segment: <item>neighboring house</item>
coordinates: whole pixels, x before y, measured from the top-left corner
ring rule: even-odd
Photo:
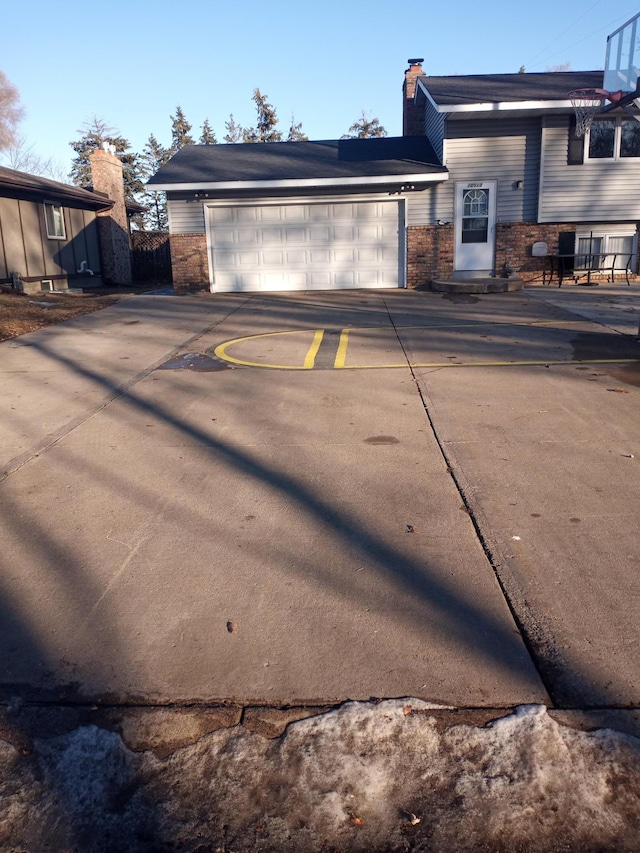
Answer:
[[[546,243],[550,254],[573,254],[600,253],[616,254],[620,268],[637,248],[637,226],[640,216],[640,123],[619,108],[598,119],[587,137],[577,137],[569,90],[602,87],[602,71],[431,77],[424,75],[420,60],[410,60],[403,87],[403,138],[183,147],[149,182],[148,188],[167,192],[174,287],[178,290],[241,291],[423,286],[434,279],[504,276],[515,267],[525,279],[540,278],[548,259],[532,256],[533,243]]]
[[[569,91],[603,86],[603,72],[559,72],[439,77],[424,76],[420,60],[409,60],[410,68],[405,72],[403,133],[426,135],[449,172],[450,181],[430,192],[420,223],[415,216],[408,232],[408,256],[414,258],[418,278],[469,277],[485,274],[502,274],[506,264],[519,268],[522,278],[538,278],[547,260],[531,256],[533,243],[546,242],[549,253],[575,254],[578,267],[586,252],[617,254],[616,266],[623,269],[631,253],[637,252],[637,225],[640,218],[640,123],[621,108],[596,117],[590,133],[578,138],[575,132],[575,114],[568,96]]]
[[[126,284],[131,281],[128,216],[145,209],[139,205],[125,204],[121,164],[117,157],[100,150],[92,156],[93,191],[87,190],[0,166],[0,285],[13,286],[31,293],[43,290],[96,287],[104,283]]]
[[[101,284],[101,263],[96,215],[98,211],[111,209],[113,203],[105,196],[72,186],[6,168],[0,166],[0,284],[13,285],[18,275],[22,283],[21,287],[29,293],[44,290],[63,290],[69,287]]]

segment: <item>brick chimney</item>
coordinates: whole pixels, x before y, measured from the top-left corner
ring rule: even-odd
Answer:
[[[111,284],[130,284],[132,280],[129,228],[125,204],[123,173],[123,166],[118,157],[111,153],[99,149],[90,154],[93,187],[95,191],[104,193],[115,203],[109,211],[101,211],[96,214],[101,247],[102,273],[104,281]]]
[[[408,59],[409,67],[405,72],[405,77],[403,85],[403,136],[409,136],[424,135],[423,116],[422,110],[415,105],[414,101],[414,97],[416,89],[417,79],[424,74],[422,67],[423,58]]]

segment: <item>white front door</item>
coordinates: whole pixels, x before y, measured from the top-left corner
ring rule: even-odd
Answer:
[[[480,275],[489,275],[494,273],[496,203],[497,181],[478,182],[456,183],[454,268],[457,274]]]

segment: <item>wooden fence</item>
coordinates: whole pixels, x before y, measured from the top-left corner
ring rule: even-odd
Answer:
[[[144,282],[149,281],[168,283],[172,282],[172,277],[169,238],[169,234],[164,232],[133,231],[131,235],[132,241],[132,269],[134,281]]]

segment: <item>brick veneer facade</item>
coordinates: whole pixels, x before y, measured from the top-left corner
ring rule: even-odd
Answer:
[[[543,271],[548,270],[548,261],[543,257],[532,257],[531,248],[535,242],[547,242],[550,255],[558,252],[558,234],[564,231],[576,231],[576,226],[571,224],[497,223],[496,228],[496,249],[495,274],[502,277],[505,263],[519,269],[517,274],[528,282],[542,280]],[[454,276],[454,225],[438,226],[411,226],[407,228],[407,288],[415,288],[427,285],[433,278],[448,278]],[[175,234],[170,236],[171,260],[175,293],[209,292],[210,287],[205,234]]]
[[[445,226],[410,226],[407,230],[407,287],[412,288],[424,285],[433,278],[444,277],[450,277],[453,273],[454,232],[453,225]]]
[[[519,268],[518,275],[527,281],[541,280],[543,271],[548,269],[548,260],[543,257],[532,257],[531,250],[534,243],[546,241],[550,255],[558,252],[558,236],[561,232],[576,231],[576,225],[568,223],[554,224],[522,223],[496,223],[496,242],[495,275],[501,276],[507,262],[513,267]],[[413,288],[424,285],[434,278],[448,278],[454,275],[454,225],[441,226],[410,226],[407,230],[407,286]]]
[[[576,231],[576,225],[567,223],[557,224],[517,223],[497,223],[496,228],[496,274],[500,275],[504,268],[505,263],[510,263],[514,267],[519,267],[518,275],[527,281],[541,280],[543,272],[549,268],[549,261],[543,257],[532,257],[531,250],[533,243],[541,241],[547,243],[549,253],[554,254],[559,252],[558,239],[558,233]]]
[[[171,234],[170,239],[170,244],[172,271],[174,288],[176,293],[208,292],[210,288],[206,239],[205,234]]]

